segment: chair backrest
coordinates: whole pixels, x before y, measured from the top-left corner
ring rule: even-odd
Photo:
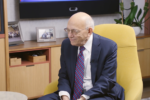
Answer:
[[[125,90],[125,96],[126,100],[140,100],[142,93],[143,86],[141,74],[138,57],[137,51],[137,47],[136,38],[134,31],[130,26],[119,24],[101,24],[103,25],[99,25],[95,26],[94,33],[98,34],[102,36],[110,39],[117,43],[118,48],[117,53],[117,81]],[[136,97],[132,96],[135,94],[139,96],[138,97],[134,96]],[[137,94],[132,92],[136,92],[134,91],[138,92]]]

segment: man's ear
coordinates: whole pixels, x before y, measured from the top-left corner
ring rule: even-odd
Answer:
[[[93,33],[93,29],[91,27],[88,29],[88,33],[91,35]]]

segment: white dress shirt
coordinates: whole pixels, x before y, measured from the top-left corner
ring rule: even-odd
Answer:
[[[90,65],[91,57],[92,48],[93,38],[93,34],[91,34],[90,38],[88,40],[85,45],[84,44],[85,50],[83,51],[84,59],[84,70],[83,85],[83,93],[87,91],[93,87],[91,77],[91,63]],[[60,91],[59,94],[60,98],[62,95],[65,95],[69,97],[70,100],[70,96],[68,92],[66,91]],[[90,98],[89,96],[82,94],[83,97],[87,99],[86,100]],[[78,55],[80,51],[80,47],[78,47]]]

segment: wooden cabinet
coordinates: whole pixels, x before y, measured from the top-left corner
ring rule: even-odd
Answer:
[[[36,63],[29,61],[24,60],[26,59],[22,59],[21,65],[16,65],[10,66],[9,70],[10,82],[10,91],[13,91],[22,93],[26,95],[29,99],[39,97],[43,95],[44,91],[44,90],[49,83],[53,81],[58,80],[58,74],[60,67],[60,61],[61,47],[59,46],[55,47],[43,48],[33,49],[35,48],[31,49],[17,50],[10,51],[10,56],[19,56],[19,58],[25,58],[20,55],[23,55],[30,54],[30,52],[35,52],[39,50],[43,50],[43,51],[46,56],[46,61],[42,62],[34,62]]]
[[[39,96],[39,97],[43,95],[45,87],[49,84],[49,63],[44,63],[42,64],[29,65],[25,66],[13,67],[10,68],[10,91],[12,91],[19,92],[24,94],[29,98],[33,98]]]
[[[52,47],[51,50],[51,81],[59,80],[58,79],[58,75],[60,67],[60,59],[61,51],[61,47]]]
[[[27,41],[22,45],[15,46],[11,47],[9,47],[9,55],[11,56],[15,56],[15,55],[22,59],[21,65],[17,65],[9,66],[9,87],[10,87],[9,91],[13,91],[22,93],[26,95],[27,95],[28,99],[37,98],[42,96],[46,87],[49,83],[58,79],[58,74],[60,67],[60,62],[61,46],[60,48],[62,41],[66,38],[61,38],[63,39],[56,39],[56,42],[38,43],[35,41]],[[46,61],[34,62],[26,60],[26,54],[30,54],[31,55],[37,51],[42,51],[46,57]]]
[[[141,38],[137,39],[137,43],[138,53],[139,59],[141,70],[142,76],[143,78],[150,77],[150,37],[145,37],[147,38]]]
[[[0,39],[0,91],[5,91],[6,89],[6,75],[5,62],[5,52],[4,39]]]
[[[42,48],[36,49],[32,48],[34,49],[29,49],[18,51],[13,51],[9,53],[10,57],[14,57],[22,59],[21,60],[21,64],[19,65],[13,65],[9,67],[9,79],[10,89],[9,91],[19,92],[24,94],[30,99],[39,97],[43,96],[44,91],[46,87],[50,82],[50,48]],[[44,60],[38,60],[37,62],[31,61],[28,58],[28,56],[37,57],[37,58],[42,56],[40,55],[45,55],[46,59]]]

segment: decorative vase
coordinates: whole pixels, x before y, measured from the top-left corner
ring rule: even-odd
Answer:
[[[136,36],[141,33],[141,28],[136,26],[132,26],[132,27],[134,30]]]

